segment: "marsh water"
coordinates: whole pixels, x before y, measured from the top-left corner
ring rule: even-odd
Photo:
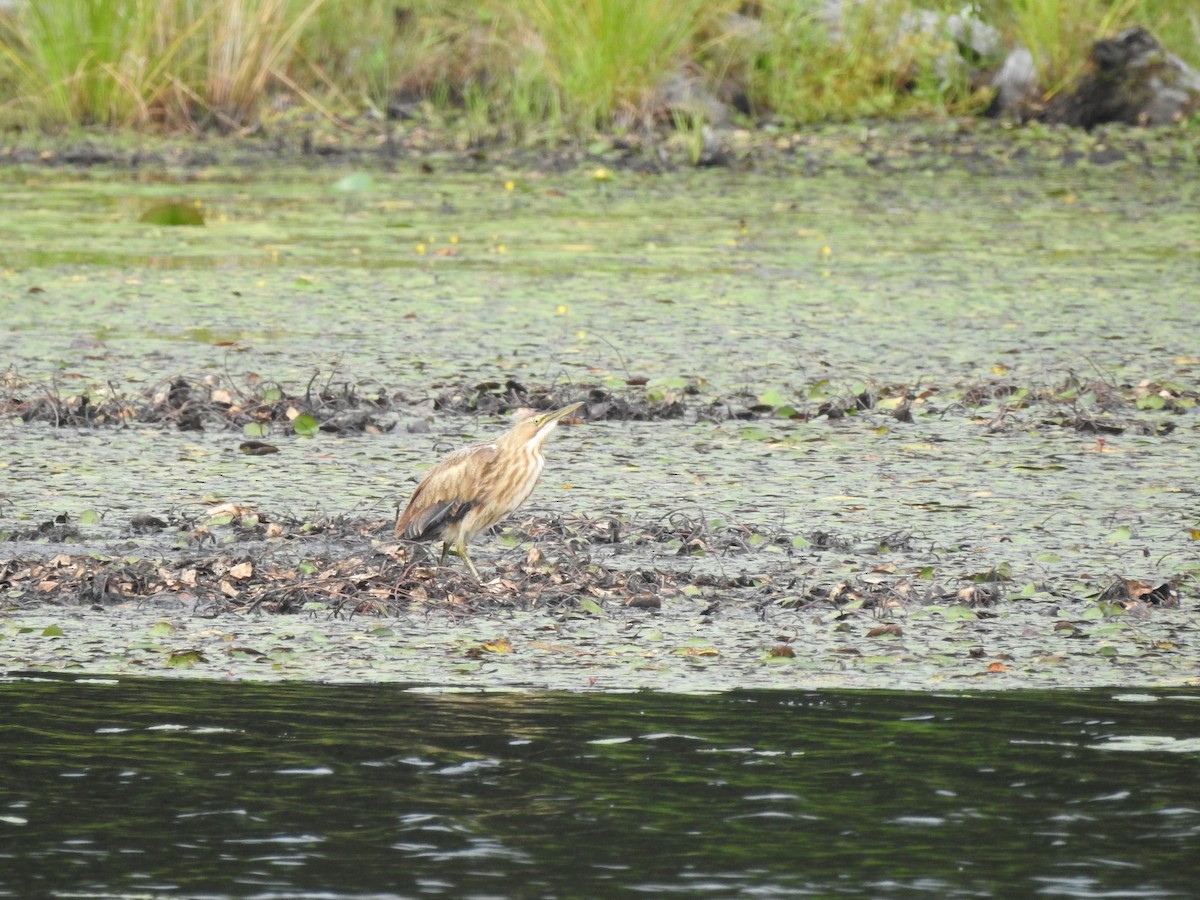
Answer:
[[[936,695],[888,692],[735,692],[723,695],[447,693],[402,686],[263,685],[122,680],[19,679],[0,684],[4,781],[0,782],[0,896],[249,898],[538,897],[663,896],[1192,897],[1200,874],[1200,779],[1200,693],[1077,692]]]
[[[367,570],[399,503],[438,454],[506,427],[501,415],[470,415],[470,399],[513,381],[572,400],[598,393],[635,404],[678,403],[679,413],[646,420],[601,414],[553,435],[543,480],[524,511],[541,530],[551,519],[620,520],[623,538],[585,552],[612,569],[682,586],[663,600],[662,626],[648,614],[630,625],[622,596],[596,596],[594,621],[540,622],[570,643],[555,662],[620,658],[643,668],[621,686],[660,687],[667,662],[700,649],[743,684],[836,686],[869,665],[872,688],[896,684],[898,664],[926,688],[991,668],[1019,683],[1185,685],[1197,678],[1194,619],[1200,473],[1196,271],[1200,189],[1189,164],[1139,134],[1063,138],[996,131],[950,153],[903,161],[880,136],[881,168],[852,128],[811,147],[810,165],[781,161],[729,171],[615,171],[599,182],[591,165],[541,168],[433,156],[390,166],[178,164],[170,154],[130,171],[26,165],[4,169],[3,288],[0,528],[29,577],[8,589],[0,634],[12,667],[162,674],[178,639],[209,641],[208,622],[190,619],[187,583],[216,555],[222,571],[247,562],[300,582],[334,558],[360,559]],[[245,678],[295,677],[294,664],[337,680],[442,681],[443,671],[399,671],[381,654],[412,651],[431,630],[418,603],[404,642],[326,640],[312,664],[258,633],[254,645],[273,665],[209,653],[210,667]],[[286,417],[256,423],[277,454],[245,455],[243,422],[267,393],[299,399],[322,389],[365,402],[374,426],[297,435]],[[184,427],[119,414],[167,395],[181,378],[213,413]],[[226,502],[263,521],[295,520],[284,536],[248,543],[206,516]],[[472,549],[489,574],[539,548],[504,525]],[[716,548],[639,537],[677,515],[738,539]],[[545,681],[541,658],[515,653],[508,685],[574,688],[587,676]],[[175,567],[167,589],[144,593],[118,570],[150,559]],[[166,200],[204,211],[203,226],[165,227],[142,218]],[[1099,601],[1111,585],[1130,583],[1173,602],[1122,607]],[[820,600],[847,584],[884,594],[880,603],[836,609]],[[99,584],[105,605],[127,601],[143,618],[110,622],[83,599]],[[86,402],[118,412],[72,425],[57,414]],[[1120,162],[1092,166],[1085,155],[1108,139],[1121,144]],[[982,612],[958,600],[982,579],[995,588]],[[719,668],[690,665],[685,689],[728,688],[704,679]],[[876,617],[895,616],[906,631],[864,640]],[[318,621],[266,626],[325,639]],[[767,657],[782,633],[810,652]],[[770,588],[755,606],[722,584]],[[148,534],[131,525],[140,515],[175,524]],[[238,586],[215,577],[209,593],[236,600]],[[214,628],[235,638],[248,625],[234,616]],[[715,628],[697,624],[700,611],[724,608]],[[69,539],[52,539],[59,517],[78,529]],[[365,526],[341,541],[328,522]],[[542,547],[551,565],[575,550]],[[464,651],[450,640],[458,679]],[[487,622],[475,642],[505,629]],[[731,622],[751,637],[729,642]]]

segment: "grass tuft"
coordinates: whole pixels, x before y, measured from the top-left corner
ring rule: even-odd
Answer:
[[[1011,7],[1015,36],[1032,53],[1044,97],[1048,99],[1075,82],[1086,67],[1092,45],[1096,39],[1104,37],[1131,23],[1137,0],[1013,0]]]
[[[737,3],[712,0],[594,0],[582,4],[556,0],[515,0],[511,6],[523,50],[509,99],[513,107],[532,114],[541,111],[562,116],[570,130],[584,135],[598,128],[627,127],[648,122],[655,116],[659,90],[703,45],[703,35],[716,20],[733,12]]]

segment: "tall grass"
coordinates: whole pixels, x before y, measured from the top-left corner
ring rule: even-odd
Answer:
[[[393,57],[399,52],[400,33],[407,33],[416,22],[418,15],[409,3],[401,10],[394,0],[365,0],[351,4],[329,0],[315,9],[295,48],[297,64],[292,76],[310,81],[315,90],[323,89],[350,104],[357,102],[381,111],[387,108],[397,68]]]
[[[240,126],[252,121],[270,80],[284,76],[281,66],[297,43],[306,24],[326,0],[310,0],[298,8],[289,0],[221,0],[212,4],[208,13],[207,58],[202,101],[207,110],[228,126]],[[206,14],[199,12],[198,19]]]
[[[282,76],[284,64],[308,21],[324,0],[169,0],[37,0],[20,9],[20,18],[0,47],[16,94],[14,103],[28,121],[42,126],[83,125],[138,125],[154,120],[178,127],[208,117],[234,128],[253,119],[271,79]]]
[[[1182,58],[1194,68],[1200,68],[1200,10],[1195,3],[1184,3],[1179,0],[1168,0],[1164,3],[1157,0],[1139,0],[1131,17],[1151,28],[1167,48]]]
[[[740,75],[753,108],[801,123],[892,114],[905,111],[942,110],[967,101],[971,92],[965,78],[956,78],[952,71],[936,72],[939,59],[957,58],[953,45],[945,38],[903,26],[902,18],[912,7],[902,0],[884,0],[878,3],[845,3],[838,14],[821,0],[765,0],[761,8],[761,27],[747,51],[740,53],[743,68]]]
[[[728,99],[743,99],[756,116],[798,122],[978,108],[956,49],[947,36],[907,25],[917,7],[957,11],[963,0],[847,0],[839,6],[823,0],[167,0],[21,0],[0,10],[0,123],[47,127],[86,125],[243,128],[271,115],[276,95],[352,119],[366,108],[380,115],[399,99],[422,102],[424,115],[455,121],[471,135],[503,134],[534,142],[672,119],[663,88],[686,79]],[[1080,74],[1094,39],[1132,21],[1152,28],[1175,54],[1200,65],[1200,11],[1192,0],[977,0],[984,18],[1033,51],[1047,92],[1059,91]],[[699,129],[703,113],[688,113],[677,123]]]
[[[0,49],[10,66],[16,91],[37,124],[74,123],[124,124],[145,122],[156,97],[168,86],[171,70],[187,66],[183,47],[187,33],[174,30],[171,5],[148,0],[44,0],[24,7],[22,22]]]
[[[654,114],[657,94],[665,82],[701,50],[705,33],[722,17],[734,11],[739,4],[733,0],[591,0],[582,3],[559,0],[511,0],[511,12],[523,52],[513,84],[513,106],[553,111],[563,116],[568,127],[579,133],[648,121]]]
[[[1044,95],[1048,98],[1058,93],[1077,80],[1087,64],[1092,44],[1097,39],[1108,35],[1129,23],[1138,0],[1011,0],[1011,14],[1016,37],[1032,54]]]

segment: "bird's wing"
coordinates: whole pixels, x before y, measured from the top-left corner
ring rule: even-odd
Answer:
[[[406,540],[420,541],[438,539],[446,527],[462,520],[481,499],[481,475],[496,452],[496,445],[488,443],[468,446],[455,451],[437,463],[421,480],[396,524],[396,535]]]

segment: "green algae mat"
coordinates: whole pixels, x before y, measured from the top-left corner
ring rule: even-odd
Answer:
[[[1198,425],[1200,206],[1193,165],[1138,152],[1135,133],[1106,166],[998,133],[972,163],[947,159],[904,166],[831,156],[722,170],[643,172],[603,161],[541,168],[490,163],[180,165],[78,170],[30,163],[0,171],[5,194],[0,405],[0,669],[575,688],[721,690],[737,687],[983,687],[1195,684],[1200,672],[1195,623],[1200,546]],[[522,511],[473,545],[483,584],[393,541],[390,524],[423,470],[448,449],[502,431],[512,409],[585,400],[577,419],[552,436],[544,480]]]

